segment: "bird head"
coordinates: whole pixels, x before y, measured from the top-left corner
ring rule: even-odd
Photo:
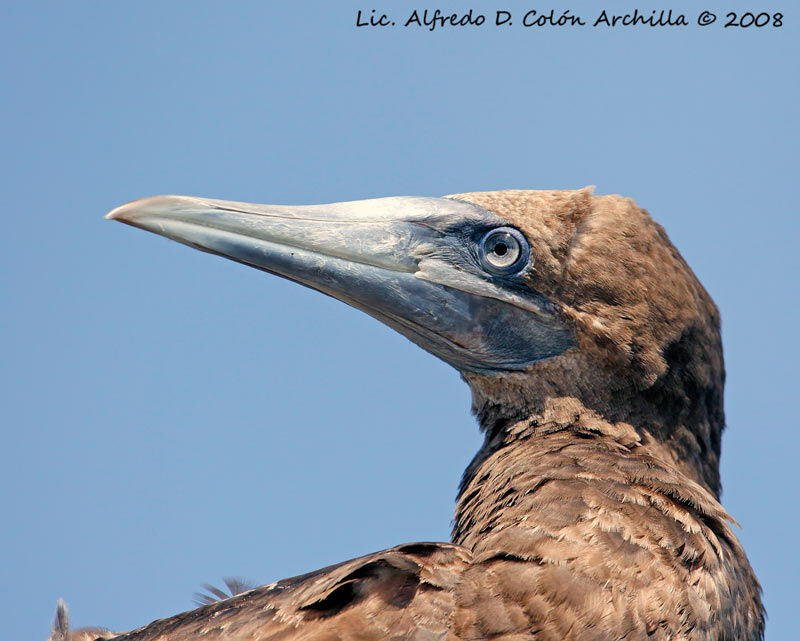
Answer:
[[[160,196],[127,203],[106,216],[294,281],[341,300],[368,313],[459,370],[473,392],[473,406],[484,429],[492,430],[544,411],[560,398],[588,410],[609,425],[629,425],[635,434],[664,443],[691,476],[716,493],[719,489],[718,462],[722,414],[723,370],[717,308],[658,224],[627,198],[594,195],[588,188],[575,191],[505,191],[457,194],[441,198],[399,197],[310,206],[263,205],[178,196]]]

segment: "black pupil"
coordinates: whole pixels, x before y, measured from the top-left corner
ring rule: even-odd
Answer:
[[[508,250],[508,248],[506,244],[502,242],[497,243],[494,248],[494,254],[495,252],[498,256],[502,256],[506,254]]]

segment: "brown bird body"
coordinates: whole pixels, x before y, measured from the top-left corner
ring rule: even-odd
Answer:
[[[465,473],[457,503],[452,543],[420,543],[404,545],[260,588],[149,625],[117,638],[132,641],[312,639],[335,641],[384,639],[453,640],[739,640],[763,639],[764,615],[758,582],[719,502],[719,463],[724,375],[718,315],[715,305],[659,226],[630,200],[615,196],[594,196],[588,189],[573,191],[511,191],[463,194],[447,197],[477,206],[524,234],[532,259],[510,289],[525,287],[550,302],[560,323],[570,329],[571,343],[555,355],[513,368],[458,367],[473,393],[473,405],[486,441]],[[150,228],[122,208],[109,216],[140,227]],[[193,239],[189,244],[220,254]]]

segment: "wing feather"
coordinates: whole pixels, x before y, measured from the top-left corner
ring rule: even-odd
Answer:
[[[117,637],[113,641],[187,641],[191,639],[241,641],[260,641],[289,639],[301,641],[364,641],[401,638],[428,641],[447,638],[454,609],[454,596],[457,579],[470,562],[471,555],[464,547],[444,543],[417,543],[403,545],[262,587],[162,620]]]

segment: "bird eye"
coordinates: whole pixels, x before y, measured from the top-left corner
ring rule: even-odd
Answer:
[[[479,254],[482,265],[489,271],[498,274],[508,274],[520,271],[527,265],[530,252],[528,243],[524,236],[517,230],[509,227],[502,227],[491,230],[484,235],[479,244]]]

